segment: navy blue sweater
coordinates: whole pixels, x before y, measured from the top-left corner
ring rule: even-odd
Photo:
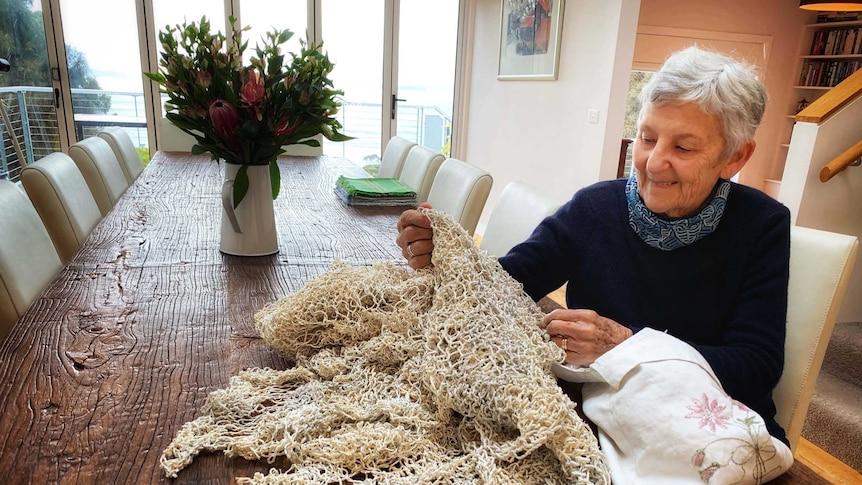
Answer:
[[[629,225],[624,179],[596,183],[577,192],[572,199],[539,225],[528,240],[516,246],[498,261],[536,301],[568,281],[566,299],[568,308],[590,309],[636,331],[647,327],[666,332],[694,346],[710,364],[728,394],[762,415],[771,435],[786,441],[785,433],[775,421],[775,407],[770,393],[780,378],[783,366],[790,242],[790,210],[758,190],[733,183],[721,221],[715,231],[694,244],[671,251],[658,250],[645,244]]]

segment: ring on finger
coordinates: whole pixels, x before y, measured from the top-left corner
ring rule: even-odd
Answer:
[[[564,351],[568,351],[567,346],[567,338],[562,338],[561,341],[561,347]]]
[[[416,256],[415,255],[412,250],[410,245],[409,243],[406,247],[406,251],[408,259],[411,259]]]

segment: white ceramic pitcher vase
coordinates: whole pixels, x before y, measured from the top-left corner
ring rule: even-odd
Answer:
[[[241,256],[263,256],[278,253],[278,243],[269,171],[268,165],[249,165],[247,169],[249,184],[248,191],[235,209],[233,205],[233,193],[234,181],[241,164],[224,163],[224,181],[222,189],[222,213],[220,251],[227,254]]]

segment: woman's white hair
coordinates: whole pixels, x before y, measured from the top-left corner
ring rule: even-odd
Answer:
[[[671,55],[643,88],[640,96],[641,104],[639,122],[647,105],[677,104],[693,102],[705,112],[718,117],[724,133],[725,145],[721,158],[727,158],[734,154],[747,139],[752,139],[765,111],[767,96],[765,88],[758,78],[756,67],[719,53],[692,46],[676,52]]]

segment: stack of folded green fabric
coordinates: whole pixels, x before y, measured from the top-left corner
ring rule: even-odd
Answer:
[[[340,175],[336,182],[334,190],[341,200],[349,205],[380,205],[384,206],[401,205],[417,206],[417,193],[395,178],[348,178]]]

